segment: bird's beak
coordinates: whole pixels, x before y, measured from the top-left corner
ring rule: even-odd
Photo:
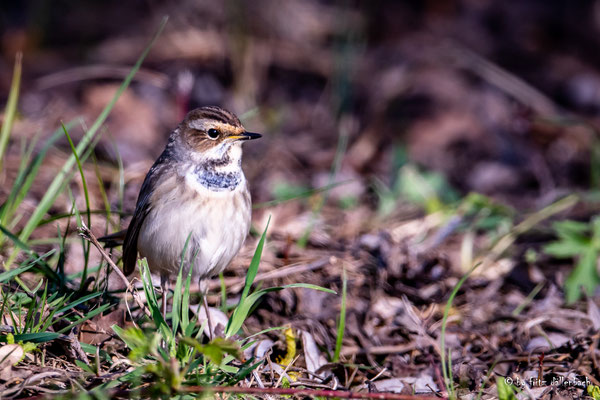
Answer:
[[[261,134],[249,132],[245,131],[245,132],[239,135],[231,136],[228,138],[235,140],[251,140],[259,138],[263,136]]]

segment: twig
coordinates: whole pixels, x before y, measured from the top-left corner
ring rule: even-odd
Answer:
[[[333,385],[329,384],[318,383],[312,380],[306,379],[299,379],[296,381],[289,382],[290,387],[294,387],[301,386],[305,388],[319,389],[332,390],[336,390],[336,387],[332,387],[332,386]],[[334,382],[335,386],[336,382]]]
[[[415,343],[410,343],[406,344],[394,345],[379,346],[375,346],[366,348],[356,347],[343,347],[341,354],[346,357],[354,355],[363,354],[381,355],[386,354],[404,353],[412,350],[416,348]]]
[[[492,263],[501,257],[504,252],[513,244],[520,235],[528,231],[533,227],[536,226],[544,220],[556,214],[564,211],[574,206],[579,201],[579,197],[575,194],[571,194],[551,204],[529,216],[519,224],[512,228],[510,232],[501,237],[478,261],[484,263],[484,269]]]
[[[264,389],[265,387],[260,377],[260,376],[256,370],[253,370],[252,373],[253,377],[256,381],[257,384],[259,388]]]
[[[271,271],[257,274],[255,281],[276,279],[299,273],[311,271],[322,268],[330,263],[330,257],[323,258],[308,264],[305,264],[288,266]],[[225,284],[229,289],[239,284],[243,285],[245,281],[245,277],[237,277],[225,279]],[[212,290],[220,287],[220,280],[216,279],[212,279],[208,281],[208,288]]]
[[[200,386],[182,386],[178,392],[182,394],[187,393],[220,393],[237,394],[260,395],[285,396],[284,395],[351,399],[359,399],[402,400],[440,400],[440,396],[430,395],[410,395],[386,392],[370,393],[364,393],[340,390],[314,389],[298,388],[270,388],[248,387],[236,387],[218,386],[214,387]],[[128,390],[120,390],[110,393],[113,398],[130,396],[132,392]]]
[[[469,69],[490,84],[505,92],[518,101],[532,108],[538,113],[542,115],[556,115],[559,111],[559,107],[547,96],[539,90],[518,77],[476,53],[457,43],[453,43],[450,51],[456,62]]]
[[[371,382],[373,382],[378,379],[381,375],[387,371],[387,367],[384,367],[376,376],[371,379],[368,380]]]
[[[285,367],[282,374],[280,374],[280,376],[275,386],[276,387],[278,387],[281,383],[283,379],[284,376],[289,377],[288,372],[289,368],[297,361],[300,356],[301,355],[298,355],[287,365]]]
[[[124,79],[130,71],[130,67],[126,67],[111,65],[92,65],[90,66],[76,67],[47,75],[38,79],[36,83],[39,90],[46,90],[57,86],[84,80],[99,79]],[[168,88],[169,82],[169,78],[164,74],[148,70],[140,69],[137,73],[135,79],[139,81],[143,81],[162,89]]]
[[[27,388],[35,382],[41,382],[45,379],[52,378],[57,378],[65,375],[60,372],[56,371],[48,371],[44,372],[30,376],[21,382],[21,384],[7,389],[0,394],[4,398],[11,397],[15,397],[19,395],[23,390]]]
[[[188,386],[180,388],[180,392],[187,393],[233,393],[262,395],[282,395],[324,397],[330,398],[334,397],[348,399],[372,399],[395,400],[439,400],[437,396],[425,395],[421,396],[417,395],[409,395],[394,393],[361,393],[348,391],[334,390],[319,390],[286,388],[264,388],[226,387],[220,386],[214,387],[192,386]]]
[[[106,252],[93,234],[82,220],[82,225],[78,230],[80,236],[89,241],[95,246],[109,265],[123,282],[127,286],[127,291],[131,293],[134,299],[140,308],[147,316],[151,317],[150,310],[146,306],[131,283]]]

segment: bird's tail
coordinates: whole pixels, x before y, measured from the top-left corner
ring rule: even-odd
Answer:
[[[127,231],[126,229],[98,238],[98,241],[104,243],[104,248],[112,248],[123,245]]]

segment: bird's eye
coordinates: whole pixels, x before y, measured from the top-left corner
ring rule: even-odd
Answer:
[[[207,135],[212,139],[216,139],[219,135],[219,131],[217,129],[213,128],[212,128],[207,131]]]

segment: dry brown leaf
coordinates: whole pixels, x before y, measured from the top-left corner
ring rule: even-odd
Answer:
[[[23,349],[20,345],[16,344],[8,344],[0,347],[0,380],[5,381],[12,377],[12,372],[11,374],[12,366],[20,361],[24,355]]]

